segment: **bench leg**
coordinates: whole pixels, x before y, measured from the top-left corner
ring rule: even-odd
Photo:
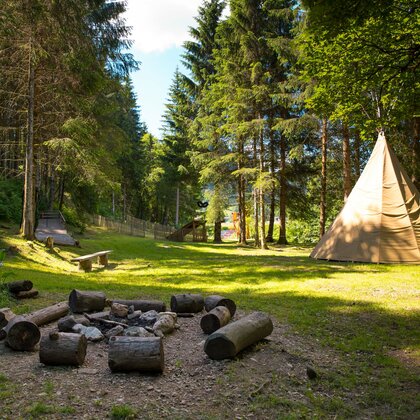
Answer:
[[[88,272],[92,271],[92,261],[90,258],[89,260],[79,261],[79,270],[85,270],[83,271]]]
[[[102,265],[103,266],[108,266],[108,255],[106,254],[104,255],[102,255],[98,256],[98,264]]]

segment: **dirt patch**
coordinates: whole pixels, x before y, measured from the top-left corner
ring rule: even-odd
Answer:
[[[114,405],[127,405],[134,409],[138,418],[178,418],[182,419],[245,418],[275,418],[284,414],[307,415],[318,412],[317,401],[335,400],[328,387],[331,372],[340,366],[339,357],[331,351],[327,351],[315,341],[292,334],[286,325],[275,322],[275,328],[271,337],[242,352],[235,360],[216,361],[210,360],[203,351],[205,337],[200,328],[200,313],[192,318],[179,318],[180,329],[164,339],[165,369],[162,375],[152,375],[135,373],[123,374],[111,374],[107,364],[107,353],[108,345],[104,342],[89,345],[86,359],[82,368],[48,367],[40,364],[38,352],[14,352],[0,342],[0,371],[9,381],[3,383],[3,390],[12,390],[10,394],[4,393],[0,418],[26,417],[37,414],[36,403],[44,404],[44,414],[40,417],[59,418],[67,416],[73,418],[103,418],[109,416]],[[348,395],[347,401],[341,401],[341,406],[331,411],[349,412],[346,407],[351,401],[352,396]],[[319,375],[317,380],[309,380],[306,370],[308,366],[313,367]],[[48,333],[53,327],[42,327],[42,334]],[[245,315],[240,312],[234,318]]]

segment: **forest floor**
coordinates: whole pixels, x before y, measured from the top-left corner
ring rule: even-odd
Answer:
[[[274,320],[274,330],[271,336],[241,353],[233,360],[211,361],[203,351],[205,337],[199,326],[201,314],[179,320],[181,328],[164,339],[165,369],[162,375],[131,374],[112,374],[107,365],[107,343],[89,344],[85,363],[81,368],[49,367],[40,364],[37,352],[13,352],[0,342],[0,418],[169,418],[173,419],[268,418],[418,418],[420,379],[420,266],[396,266],[322,262],[308,259],[309,247],[276,247],[263,251],[230,243],[221,245],[161,242],[92,229],[79,238],[83,248],[63,247],[49,251],[40,243],[23,241],[10,230],[2,229],[0,247],[17,246],[17,254],[7,258],[0,272],[0,279],[8,272],[14,273],[9,279],[30,279],[41,293],[38,298],[23,302],[0,302],[0,306],[9,303],[16,313],[25,313],[65,299],[73,288],[104,291],[109,298],[151,298],[163,300],[168,304],[172,294],[186,292],[224,295],[234,300],[238,307],[237,319],[254,310],[266,311]],[[110,268],[104,269],[96,265],[91,273],[81,273],[69,258],[105,249],[112,249]],[[317,379],[309,379],[306,372],[308,366],[317,372]],[[43,334],[55,326],[42,327]]]

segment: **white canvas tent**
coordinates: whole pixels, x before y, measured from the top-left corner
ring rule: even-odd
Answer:
[[[311,258],[340,261],[351,261],[381,263],[409,263],[420,264],[420,194],[400,164],[396,156],[387,144],[385,137],[381,132],[371,156],[364,170],[348,198],[343,208],[329,229],[311,253]]]

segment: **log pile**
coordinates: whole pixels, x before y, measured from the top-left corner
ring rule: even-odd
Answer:
[[[34,289],[32,281],[28,280],[22,280],[6,283],[6,286],[11,296],[16,299],[26,299],[35,297],[39,294],[38,290]]]
[[[0,309],[0,336],[11,349],[22,351],[32,350],[39,344],[39,354],[40,362],[46,365],[59,365],[80,366],[84,363],[88,341],[107,340],[109,345],[108,364],[112,372],[136,371],[143,372],[162,372],[164,368],[164,357],[163,338],[179,327],[177,320],[180,316],[192,316],[206,310],[199,322],[204,333],[209,335],[205,341],[204,350],[209,357],[216,360],[235,357],[239,352],[271,334],[273,327],[272,321],[267,314],[256,312],[232,322],[236,312],[236,305],[233,300],[219,295],[210,295],[205,298],[199,294],[181,294],[173,295],[170,302],[171,312],[167,312],[165,303],[161,301],[145,300],[107,300],[105,294],[99,291],[82,291],[75,289],[70,292],[68,302],[61,302],[23,316],[17,316],[8,308]],[[9,290],[18,293],[31,290],[33,284],[28,281],[12,282]],[[57,328],[41,336],[39,327],[57,321]]]

